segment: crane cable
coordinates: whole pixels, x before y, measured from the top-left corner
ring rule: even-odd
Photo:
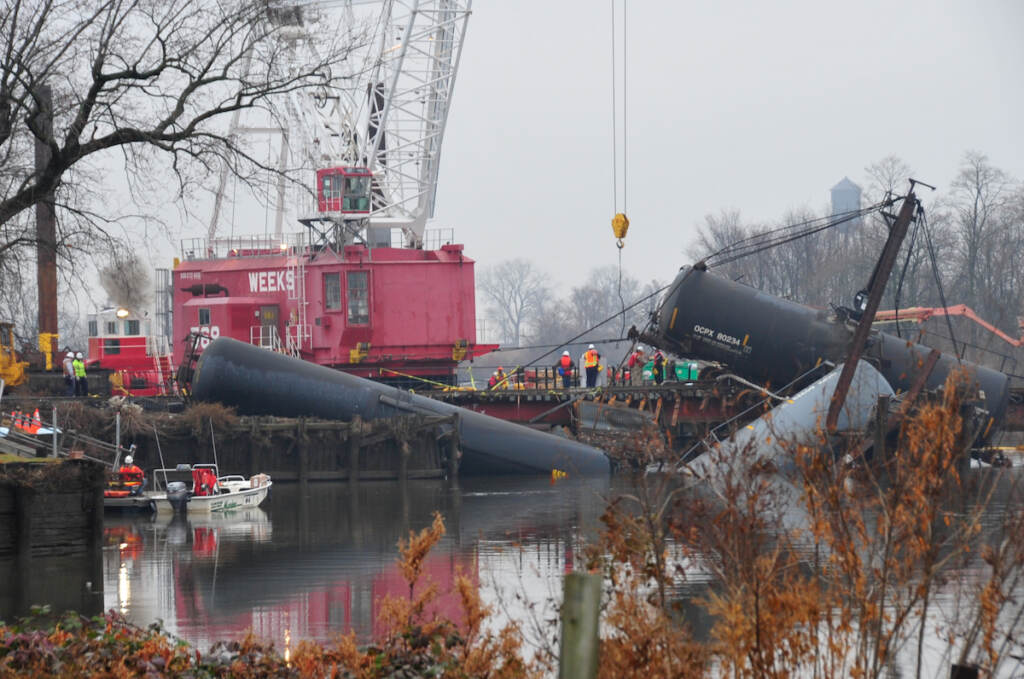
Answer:
[[[618,104],[616,85],[616,71],[618,64],[615,46],[617,38],[616,25],[616,0],[611,0],[611,71],[613,171],[613,211],[612,226],[618,250],[618,271],[617,294],[620,300],[621,326],[620,333],[625,333],[626,315],[626,307],[622,291],[623,268],[622,263],[622,251],[629,224],[626,214],[628,206],[628,168],[627,99],[627,16],[625,0],[623,0],[622,19],[622,70],[623,76],[622,99],[622,137],[623,151],[622,166],[623,182],[622,186],[623,210],[619,213],[618,204],[618,172],[619,168],[618,155],[618,145],[619,131],[617,114]]]
[[[722,266],[744,258],[832,228],[882,209],[892,203],[887,200],[871,206],[826,217],[813,218],[796,224],[788,225],[753,235],[736,241],[705,257],[702,262],[708,266]]]

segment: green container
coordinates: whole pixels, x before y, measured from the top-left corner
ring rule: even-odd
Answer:
[[[676,363],[675,368],[676,378],[680,381],[694,381],[698,379],[699,371],[697,363],[693,362],[681,361]]]

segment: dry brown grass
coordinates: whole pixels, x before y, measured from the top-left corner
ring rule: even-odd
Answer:
[[[191,433],[196,439],[203,439],[210,436],[210,430],[212,425],[215,435],[225,435],[229,430],[238,427],[239,419],[235,410],[218,403],[209,403],[197,402],[192,404],[182,413],[174,418],[176,426]]]

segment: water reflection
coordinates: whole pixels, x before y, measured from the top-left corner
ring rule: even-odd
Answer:
[[[276,484],[267,507],[214,518],[108,518],[103,570],[106,607],[122,610],[129,619],[143,626],[161,618],[170,631],[204,648],[216,640],[242,637],[248,630],[284,649],[302,639],[329,640],[352,629],[364,643],[380,630],[380,598],[385,595],[403,596],[409,593],[396,564],[398,539],[429,525],[436,510],[443,515],[449,532],[426,561],[424,571],[443,593],[450,590],[459,572],[478,583],[485,603],[494,604],[500,618],[513,618],[538,634],[544,619],[554,618],[554,603],[560,599],[561,575],[581,566],[579,546],[595,537],[608,498],[632,490],[630,480],[567,480],[552,486],[548,479],[464,479],[460,488],[439,481],[373,482],[358,484]],[[715,569],[700,557],[684,559],[676,544],[668,556],[687,573],[671,591],[675,613],[698,639],[708,639],[712,621],[699,600],[708,598]],[[969,484],[991,500],[979,538],[995,539],[1007,512],[1018,503],[1021,474],[978,469],[969,475]],[[945,584],[935,592],[935,605],[949,620],[958,601],[976,599],[971,591],[987,574],[976,549],[951,566]],[[441,596],[434,611],[459,621],[461,611],[454,596]],[[939,652],[929,649],[929,667],[940,667]],[[970,502],[955,511],[970,512]]]
[[[429,525],[436,510],[443,515],[449,532],[427,559],[423,572],[443,592],[450,592],[459,572],[481,584],[491,599],[502,595],[489,583],[519,579],[527,590],[547,591],[553,579],[574,565],[574,548],[583,534],[593,534],[610,489],[606,482],[567,480],[553,487],[547,479],[477,479],[454,487],[439,481],[379,482],[356,484],[276,484],[267,507],[218,517],[108,517],[106,528],[109,547],[104,554],[105,607],[118,609],[139,625],[162,619],[169,630],[202,647],[216,640],[241,636],[248,630],[283,647],[285,638],[326,640],[353,629],[364,642],[380,631],[379,608],[383,595],[406,596],[409,591],[396,565],[398,539]],[[441,595],[434,611],[459,621],[461,612],[455,595]]]

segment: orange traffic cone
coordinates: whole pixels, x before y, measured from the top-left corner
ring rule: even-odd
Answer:
[[[28,432],[36,436],[42,427],[39,410],[40,409],[36,408],[33,415],[31,423],[28,429]]]

